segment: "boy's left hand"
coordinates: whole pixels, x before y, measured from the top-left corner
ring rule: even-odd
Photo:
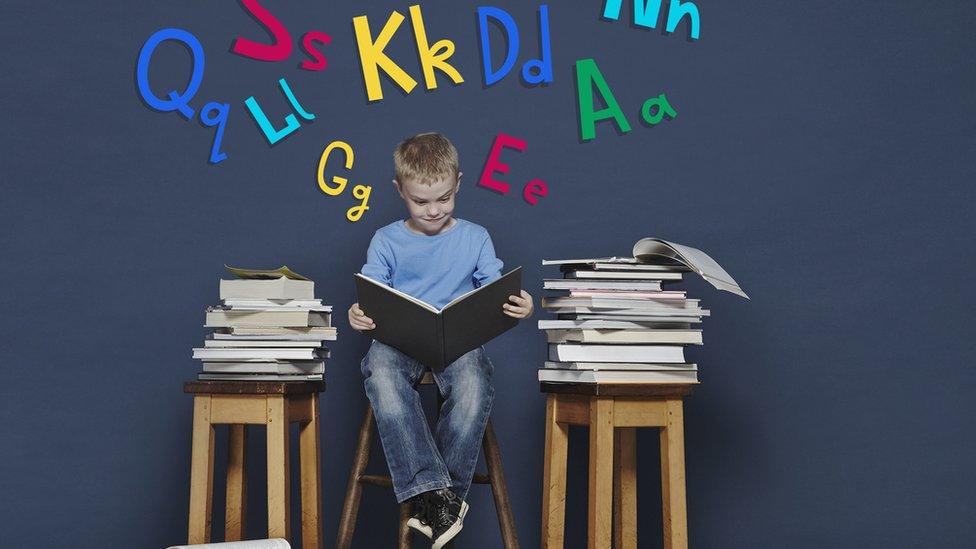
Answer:
[[[509,297],[510,303],[503,304],[503,312],[507,315],[515,318],[522,319],[529,317],[534,310],[532,296],[524,290],[520,290],[521,296],[517,296],[513,295]]]

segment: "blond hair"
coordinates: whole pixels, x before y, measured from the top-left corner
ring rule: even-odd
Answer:
[[[395,176],[398,182],[413,181],[429,185],[439,179],[445,178],[456,179],[459,172],[457,151],[449,139],[441,134],[432,132],[418,134],[408,138],[399,143],[394,151]]]

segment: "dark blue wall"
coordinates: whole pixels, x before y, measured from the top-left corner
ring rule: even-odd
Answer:
[[[318,295],[336,306],[339,330],[322,402],[326,540],[333,541],[364,399],[358,363],[368,340],[347,327],[343,312],[354,299],[352,279],[374,230],[405,213],[391,186],[391,148],[405,135],[436,129],[455,140],[465,174],[457,214],[487,227],[506,265],[525,265],[525,285],[539,300],[543,258],[627,254],[634,240],[651,234],[702,248],[722,263],[754,298],[747,302],[693,280],[685,286],[714,313],[704,324],[706,346],[693,352],[703,381],[685,405],[689,536],[694,547],[966,547],[976,545],[973,405],[974,201],[976,7],[970,2],[697,2],[702,12],[701,40],[631,27],[629,1],[619,22],[601,21],[602,1],[553,2],[550,11],[555,80],[549,87],[525,88],[513,76],[484,90],[474,2],[428,2],[422,6],[430,40],[449,37],[458,48],[452,60],[467,82],[403,96],[384,79],[385,100],[367,104],[350,20],[366,13],[375,32],[393,8],[406,13],[407,2],[264,1],[296,37],[313,28],[332,34],[325,72],[298,71],[299,51],[283,63],[262,63],[227,53],[236,35],[264,40],[265,35],[235,2],[6,2],[0,26],[3,176],[0,247],[2,361],[0,503],[5,547],[158,547],[186,540],[191,400],[179,387],[199,369],[189,350],[203,339],[203,307],[215,302],[223,264],[291,267],[316,279]],[[544,408],[535,377],[546,350],[535,318],[489,345],[497,369],[494,417],[523,546],[538,547]],[[224,143],[229,159],[213,167],[206,162],[213,131],[145,106],[136,92],[134,70],[139,48],[154,31],[173,25],[197,34],[207,53],[205,80],[195,104],[218,99],[233,104]],[[624,136],[602,123],[595,142],[579,143],[573,62],[594,57],[635,128]],[[351,142],[357,154],[351,182],[374,185],[370,211],[356,224],[344,220],[352,196],[328,197],[318,190],[314,173],[323,147],[335,138]],[[551,194],[535,207],[475,185],[493,139],[501,131],[528,141],[525,153],[506,152],[512,183],[544,178]],[[253,93],[278,120],[287,111],[275,82],[284,76],[317,121],[269,148],[242,105]],[[648,431],[639,437],[641,547],[661,547],[657,439]],[[391,547],[396,517],[393,497],[367,488],[356,547]],[[581,548],[585,525],[585,431],[572,432],[567,546]],[[476,487],[460,546],[500,547],[489,493]],[[187,78],[186,55],[172,45],[159,51],[151,73],[159,94]],[[262,535],[263,437],[254,436],[250,536]],[[642,100],[665,91],[680,114],[676,120],[648,129],[637,118]],[[524,48],[535,54],[535,3],[498,2],[521,23]],[[420,74],[407,20],[388,51],[417,79]]]

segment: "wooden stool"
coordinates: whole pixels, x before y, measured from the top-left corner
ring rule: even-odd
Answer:
[[[589,425],[588,549],[606,549],[611,547],[611,529],[616,549],[637,549],[636,427],[660,427],[660,443],[664,536],[664,549],[686,549],[688,545],[685,484],[683,422],[683,397],[691,393],[692,385],[587,384],[542,382],[539,388],[547,394],[547,406],[542,514],[542,548],[547,549],[563,548],[566,487],[568,425]]]
[[[336,549],[350,549],[362,493],[362,484],[368,484],[392,488],[392,479],[388,476],[366,474],[373,435],[374,411],[368,403],[360,430],[356,452],[348,481],[346,494],[336,544]],[[474,474],[472,484],[487,484],[491,487],[502,537],[504,549],[518,549],[519,545],[512,515],[511,507],[503,472],[498,442],[489,418],[483,439],[483,450],[489,475]],[[398,549],[410,549],[413,532],[406,524],[411,512],[409,502],[400,503],[399,518]],[[427,373],[421,381],[420,385],[430,385],[434,384],[431,374]],[[443,402],[438,391],[438,410]],[[446,546],[453,547],[453,541]]]
[[[214,445],[214,424],[230,424],[227,472],[225,533],[226,542],[243,540],[246,496],[245,452],[248,424],[267,425],[268,537],[291,539],[290,516],[289,423],[299,422],[302,523],[303,547],[319,549],[322,545],[319,413],[318,394],[325,389],[325,382],[254,382],[195,381],[184,383],[184,392],[194,394],[194,416],[193,423],[188,544],[208,543],[211,537]]]

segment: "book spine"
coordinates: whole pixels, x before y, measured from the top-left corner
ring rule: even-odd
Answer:
[[[437,370],[442,370],[448,366],[446,342],[444,330],[445,321],[443,313],[436,315],[436,340],[438,343],[438,347],[440,360],[440,364]]]

